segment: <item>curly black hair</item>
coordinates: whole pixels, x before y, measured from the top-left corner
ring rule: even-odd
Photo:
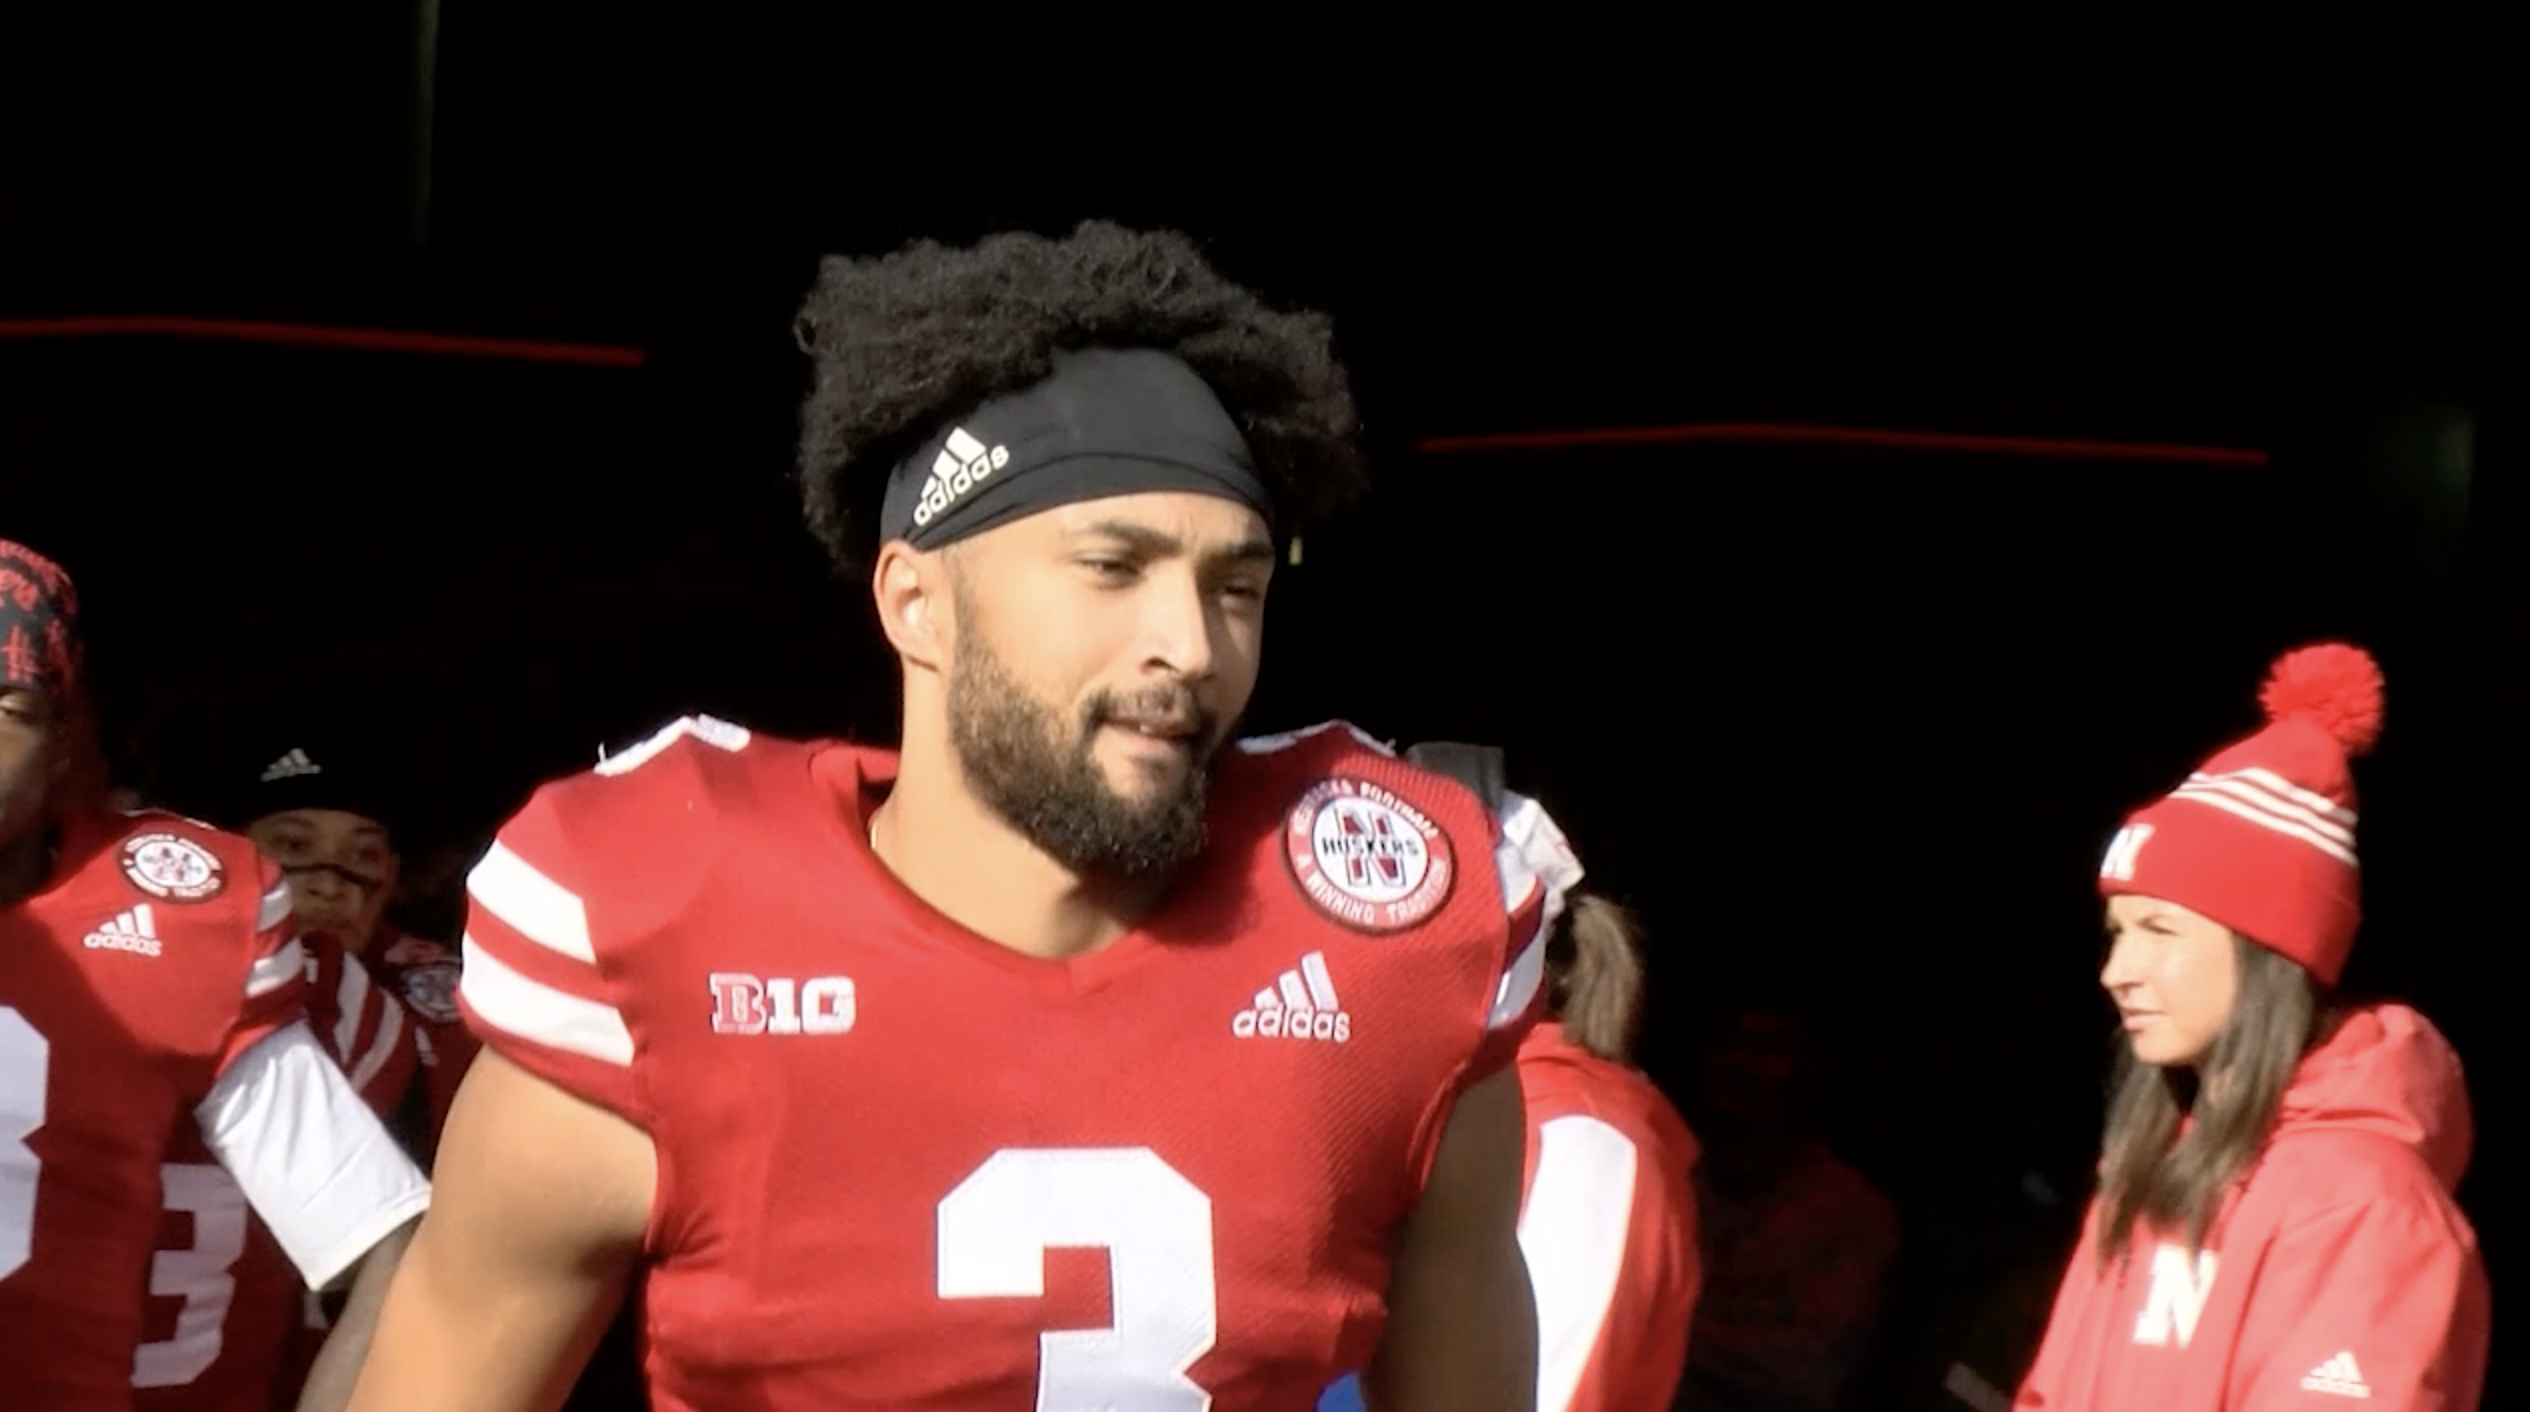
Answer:
[[[858,527],[873,516],[890,469],[948,420],[989,399],[1046,377],[1056,351],[1094,347],[1154,348],[1172,352],[1201,375],[1244,430],[1288,531],[1349,504],[1368,484],[1349,381],[1333,350],[1331,320],[1320,312],[1278,312],[1213,270],[1193,241],[1176,232],[1142,232],[1091,220],[1061,240],[1030,233],[999,233],[963,250],[923,241],[876,260],[827,257],[794,325],[795,337],[814,362],[814,386],[802,409],[797,465],[808,526],[839,565],[854,565],[873,545]]]

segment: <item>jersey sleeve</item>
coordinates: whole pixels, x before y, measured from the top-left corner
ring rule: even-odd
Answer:
[[[312,1033],[375,1113],[383,1117],[394,1113],[410,1087],[419,1064],[418,1027],[411,1013],[365,964],[320,932],[301,938],[310,960],[307,1020]]]
[[[1504,967],[1485,1018],[1484,1035],[1466,1075],[1472,1080],[1494,1073],[1514,1061],[1519,1045],[1544,1008],[1545,950],[1568,897],[1581,881],[1585,871],[1559,827],[1536,800],[1505,791],[1497,818],[1494,854],[1507,924]]]
[[[428,1207],[430,1186],[304,1024],[294,1022],[260,1039],[223,1072],[194,1115],[206,1143],[312,1289],[327,1289],[342,1279],[376,1243]]]
[[[306,950],[295,921],[286,881],[277,866],[258,856],[255,871],[259,892],[252,923],[249,963],[243,976],[237,1014],[216,1058],[216,1072],[224,1073],[240,1056],[277,1031],[301,1018],[306,1004]]]
[[[2408,1201],[2377,1199],[2343,1205],[2281,1231],[2259,1271],[2235,1362],[2232,1405],[2245,1412],[2334,1407],[2356,1397],[2378,1412],[2462,1412],[2477,1407],[2489,1348],[2489,1286],[2474,1241],[2452,1213]]]
[[[587,898],[595,872],[576,847],[557,794],[564,785],[543,788],[502,831],[468,878],[468,912],[457,998],[466,1025],[487,1047],[551,1084],[646,1128],[649,1122],[633,1074],[635,1047],[614,983],[601,962]]]
[[[1615,1126],[1585,1113],[1550,1118],[1537,1127],[1535,1168],[1517,1231],[1539,1311],[1537,1412],[1615,1412],[1597,1397],[1606,1379],[1592,1376],[1602,1356],[1602,1337],[1619,1296],[1638,1199],[1640,1156],[1636,1144]]]

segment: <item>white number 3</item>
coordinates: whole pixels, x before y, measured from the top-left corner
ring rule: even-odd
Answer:
[[[941,1299],[1043,1297],[1045,1251],[1056,1248],[1104,1248],[1110,1253],[1112,1326],[1106,1329],[1042,1332],[1037,1412],[1208,1412],[1213,1399],[1186,1374],[1213,1347],[1218,1333],[1211,1202],[1204,1193],[1147,1148],[1123,1149],[1011,1149],[997,1152],[947,1196],[938,1208],[938,1292]]]
[[[44,1125],[50,1045],[16,1010],[0,1006],[0,1279],[5,1279],[30,1260],[40,1162],[27,1140]]]

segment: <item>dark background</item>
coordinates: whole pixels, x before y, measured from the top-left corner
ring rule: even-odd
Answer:
[[[1284,13],[1208,35],[1105,8],[1032,21],[967,10],[918,34],[859,13],[753,19],[523,0],[444,14],[296,3],[165,14],[109,5],[0,23],[0,529],[64,557],[89,594],[100,665],[138,761],[210,759],[241,723],[357,697],[427,839],[479,836],[534,783],[695,708],[787,733],[893,730],[892,669],[799,528],[786,471],[802,371],[786,322],[818,255],[1102,215],[1193,230],[1235,275],[1335,311],[1379,460],[1379,491],[1282,581],[1260,728],[1344,715],[1387,737],[1490,739],[1570,825],[1603,885],[1647,912],[1656,953],[1646,1066],[1676,1085],[1700,1008],[1786,990],[1822,1008],[1840,1048],[1839,1146],[1918,1215],[2034,1161],[2081,1173],[2108,1039],[2090,875],[2119,814],[2249,727],[2265,661],[2318,634],[2366,641],[2389,672],[2393,726],[2363,778],[2370,920],[2351,982],[2416,998],[2470,1059],[2482,1138],[2467,1195],[2503,1284],[2518,1223],[2488,1200],[2524,1170],[2495,1076],[2522,1057],[2508,992],[2524,767],[2523,170],[2486,35],[2423,28],[2239,33],[1878,21],[1656,24],[1580,9],[1521,25]],[[1440,451],[1439,436],[1749,422],[2231,448],[2264,462],[1725,439]],[[639,367],[64,330],[41,319],[180,315],[572,341],[640,351]]]

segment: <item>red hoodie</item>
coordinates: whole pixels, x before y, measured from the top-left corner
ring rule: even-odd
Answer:
[[[1538,1412],[1621,1412],[1669,1406],[1682,1372],[1689,1328],[1701,1281],[1691,1174],[1699,1148],[1674,1108],[1644,1074],[1585,1051],[1552,1022],[1536,1026],[1519,1050],[1518,1065],[1529,1129],[1527,1181],[1519,1230],[1540,1316]]]
[[[2474,1233],[2450,1195],[2469,1158],[2472,1123],[2458,1056],[2427,1019],[2403,1006],[2359,1010],[2301,1064],[2264,1153],[2233,1189],[2202,1253],[2190,1257],[2184,1241],[2139,1236],[2126,1257],[2103,1272],[2096,1256],[2097,1203],[2059,1293],[2044,1342],[2014,1406],[2051,1412],[2320,1412],[2359,1404],[2369,1412],[2475,1412],[2488,1353],[2490,1296]]]

